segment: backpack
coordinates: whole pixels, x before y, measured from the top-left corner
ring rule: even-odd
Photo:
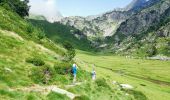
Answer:
[[[70,71],[71,73],[72,75],[73,73],[73,69],[72,67]]]

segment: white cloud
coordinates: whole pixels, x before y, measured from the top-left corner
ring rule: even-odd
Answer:
[[[56,20],[55,21],[60,19],[61,15],[57,9],[57,0],[30,0],[30,6],[31,4],[30,13],[34,14],[41,15],[45,16],[48,20],[52,22],[52,21]]]

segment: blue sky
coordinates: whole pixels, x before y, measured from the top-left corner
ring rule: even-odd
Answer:
[[[133,0],[57,0],[57,7],[61,13],[65,16],[83,16],[94,15],[103,13],[114,9],[115,8],[119,8],[124,7],[132,1]]]
[[[31,13],[40,14],[47,16],[55,16],[57,14],[61,13],[64,17],[73,16],[81,16],[96,15],[109,11],[113,10],[115,8],[120,8],[124,7],[129,4],[132,0],[30,0],[31,9],[30,10]]]

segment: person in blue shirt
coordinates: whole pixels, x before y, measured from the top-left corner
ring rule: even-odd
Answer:
[[[76,81],[77,68],[78,68],[76,64],[73,64],[72,69],[73,79],[73,83],[77,82]]]

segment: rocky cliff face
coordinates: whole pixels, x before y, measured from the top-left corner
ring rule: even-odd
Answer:
[[[99,34],[101,30],[99,30],[97,26],[93,25],[91,20],[87,20],[86,18],[77,16],[75,17],[68,17],[64,18],[59,22],[65,25],[73,26],[74,27],[82,31],[86,36],[90,37],[97,36],[97,34]]]
[[[103,31],[103,34],[101,34],[105,37],[108,36],[112,36],[116,31],[120,24],[131,16],[133,13],[125,11],[111,11],[113,12],[109,12],[104,14],[100,17],[96,18],[92,20],[92,23],[98,27],[99,29]]]
[[[159,37],[170,37],[170,22],[169,22],[164,26],[162,27],[156,32]]]
[[[161,17],[170,6],[170,4],[169,0],[166,1],[157,3],[157,4],[141,11],[138,13],[134,15],[121,24],[117,31],[117,32],[128,36],[134,34],[139,34],[147,30],[149,27],[154,25],[155,24],[160,22]]]
[[[87,36],[90,41],[92,41],[92,43],[99,44],[98,46],[100,46],[101,42],[103,45],[103,39],[108,39],[105,37],[108,37],[115,36],[115,33],[121,33],[126,35],[133,34],[138,34],[143,31],[148,29],[148,28],[155,20],[153,19],[156,19],[160,16],[156,14],[159,13],[164,13],[157,11],[160,9],[156,8],[158,10],[152,10],[152,8],[151,6],[156,4],[156,3],[160,1],[161,0],[133,0],[127,7],[120,9],[116,9],[114,10],[101,15],[85,17],[81,17],[75,16],[77,17],[70,17],[64,18],[59,22],[62,23],[62,24],[72,26],[82,31],[83,34]],[[150,8],[150,10],[143,11],[145,10],[142,9],[147,9]],[[116,35],[116,38],[120,38],[118,37]],[[97,42],[101,41],[98,43]]]
[[[82,17],[70,17],[64,18],[59,22],[66,25],[72,26],[80,30],[87,36],[90,38],[104,38],[108,36],[112,36],[116,31],[120,24],[127,19],[133,14],[132,12],[124,11],[110,11],[112,12],[108,12],[102,15],[95,17],[97,16],[91,16],[86,18]]]
[[[159,0],[133,0],[127,7],[120,9],[116,9],[110,12],[108,12],[104,14],[96,16],[82,17],[70,17],[64,18],[59,22],[66,25],[68,25],[73,26],[78,29],[82,31],[84,34],[85,35],[91,38],[91,37],[96,38],[96,37],[103,38],[114,35],[114,34],[117,30],[121,24],[123,22],[128,19],[133,15],[137,13],[142,9],[143,9],[152,5]],[[132,24],[134,24],[133,22]]]
[[[170,10],[170,1],[168,0],[161,0],[157,2],[156,2],[152,5],[144,8],[137,13],[133,15],[121,24],[113,37],[114,38],[112,41],[112,50],[119,54],[124,54],[128,55],[133,54],[131,55],[146,56],[161,55],[163,55],[170,56]],[[152,1],[154,0],[151,0],[149,3]]]
[[[157,25],[160,26],[159,30],[156,31],[158,32],[156,32],[158,37],[170,37],[170,7],[169,7],[162,16],[160,24],[161,25]]]
[[[141,7],[148,1],[144,0],[134,0],[126,7],[125,8],[126,11],[137,9],[140,7]]]

